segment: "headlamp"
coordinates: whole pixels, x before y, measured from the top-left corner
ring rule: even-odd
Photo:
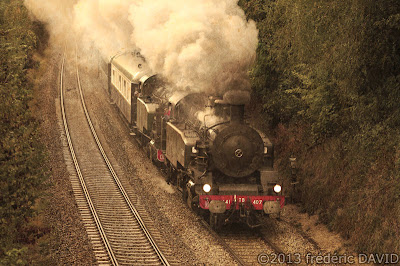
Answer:
[[[276,184],[273,189],[274,189],[274,192],[279,193],[281,192],[282,188],[279,184]]]
[[[204,184],[203,187],[203,191],[207,193],[211,191],[211,185],[207,184]]]

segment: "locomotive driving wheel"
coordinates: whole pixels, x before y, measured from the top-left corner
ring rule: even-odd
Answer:
[[[187,202],[188,196],[188,189],[190,188],[182,188],[182,199],[184,203]]]
[[[152,153],[151,145],[149,142],[145,148],[145,151],[148,158],[153,162]]]
[[[187,187],[186,189],[187,197],[186,195],[186,200],[187,206],[190,207],[188,208],[192,210],[194,209],[193,206],[193,198],[190,188]]]

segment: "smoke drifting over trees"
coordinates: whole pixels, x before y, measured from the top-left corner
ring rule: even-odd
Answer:
[[[116,1],[108,0],[87,0],[73,1],[61,0],[55,1],[33,0],[26,0],[25,4],[39,20],[46,22],[54,38],[69,40],[74,36],[79,36],[79,45],[87,48],[95,46],[100,51],[104,58],[108,59],[121,51],[132,51],[138,48],[145,57],[151,69],[155,72],[160,73],[176,86],[181,88],[190,87],[193,91],[221,94],[230,89],[248,89],[247,72],[254,61],[258,42],[256,24],[252,21],[247,21],[244,13],[235,0],[205,1],[187,0],[147,0],[143,1],[123,0]]]

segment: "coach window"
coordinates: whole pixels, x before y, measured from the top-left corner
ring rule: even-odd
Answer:
[[[119,85],[118,83],[119,87],[118,85],[120,92],[122,88],[121,87],[121,75],[119,75]]]
[[[127,94],[126,82],[125,78],[124,80],[124,94],[125,98]]]
[[[113,70],[112,75],[112,81],[115,85],[115,70]]]

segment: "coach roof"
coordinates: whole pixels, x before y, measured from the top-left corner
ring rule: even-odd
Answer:
[[[131,53],[126,53],[116,57],[111,60],[111,64],[115,66],[118,70],[122,72],[125,77],[129,79],[133,83],[138,84],[143,82],[149,77],[154,75],[145,62],[142,57],[136,56]]]

